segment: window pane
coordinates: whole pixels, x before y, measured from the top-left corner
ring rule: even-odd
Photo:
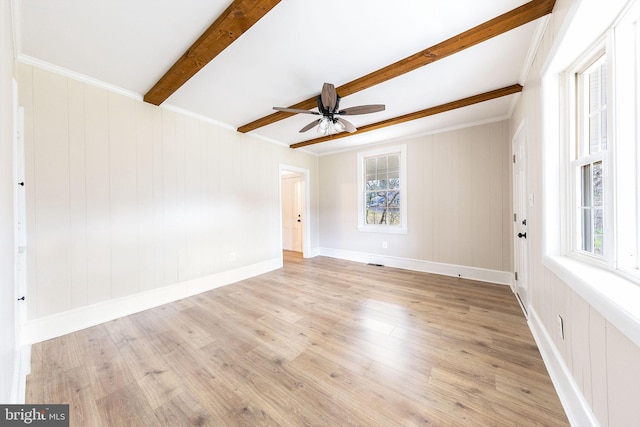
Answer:
[[[387,158],[385,157],[381,157],[377,158],[377,173],[380,174],[386,174],[387,168]]]
[[[601,96],[602,94],[600,84],[601,82],[600,69],[599,67],[589,74],[589,112],[592,113],[600,109],[601,103]]]
[[[376,172],[376,159],[374,158],[368,158],[370,159],[365,159],[365,174],[369,176],[370,175],[374,175]]]
[[[589,143],[590,153],[595,153],[600,151],[600,144],[601,140],[600,131],[603,125],[600,123],[601,115],[597,114],[593,115],[589,118]]]
[[[593,164],[593,206],[603,206],[603,189],[602,162],[598,162]]]
[[[599,255],[603,255],[604,252],[603,249],[604,223],[603,222],[603,209],[593,209],[594,224],[594,228],[593,230],[594,234],[593,253]]]
[[[604,212],[603,208],[604,196],[603,171],[603,163],[600,161],[592,164],[588,164],[581,167],[581,207],[579,208],[580,214],[581,243],[580,247],[584,251],[598,255],[604,255],[603,245],[604,239]]]
[[[371,192],[367,192],[365,196],[365,224],[375,224],[375,205],[376,207],[375,198],[375,193]]]
[[[582,250],[589,252],[592,252],[592,235],[591,222],[592,224],[591,215],[591,209],[587,208],[581,209],[582,213],[582,245]]]
[[[601,97],[600,101],[602,106],[606,106],[607,104],[607,80],[606,67],[606,63],[603,62],[600,66],[600,87]]]
[[[600,149],[602,150],[606,150],[607,148],[607,115],[606,117],[607,112],[605,108],[601,113],[601,117],[600,121],[601,125],[600,134],[600,138],[601,144]]]
[[[389,207],[387,216],[388,216],[387,220],[387,224],[392,225],[400,225],[400,212],[399,208],[390,208]]]
[[[375,176],[368,176],[366,182],[365,186],[366,191],[369,191],[377,189],[377,184],[378,186],[377,180],[375,180]]]
[[[399,154],[394,154],[396,155],[392,155],[388,156],[388,168],[389,172],[393,172],[391,171],[397,172],[399,171],[400,163],[400,158]]]
[[[589,131],[588,140],[590,153],[595,153],[606,149],[607,145],[607,90],[606,65],[603,58],[587,71],[588,77],[588,121]]]
[[[392,191],[387,193],[387,206],[399,207],[400,205],[400,193],[397,191]]]
[[[587,207],[591,206],[591,164],[582,166],[581,187],[581,204],[583,207]]]

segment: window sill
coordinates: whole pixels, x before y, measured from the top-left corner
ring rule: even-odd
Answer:
[[[365,232],[385,233],[388,234],[407,234],[408,232],[407,228],[397,227],[374,226],[370,226],[358,225],[358,231]]]
[[[600,313],[610,322],[638,346],[640,346],[640,286],[610,271],[564,256],[545,256],[542,263],[561,279]]]

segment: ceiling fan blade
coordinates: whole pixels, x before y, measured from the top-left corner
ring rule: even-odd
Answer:
[[[310,114],[319,115],[320,113],[313,111],[292,108],[278,107],[273,107],[274,110],[285,112],[294,113]]]
[[[352,133],[356,132],[357,130],[355,126],[351,123],[344,119],[340,118],[336,118],[336,120],[342,124],[347,132]]]
[[[352,107],[347,108],[339,111],[337,114],[344,115],[352,115],[365,114],[383,111],[385,110],[385,104],[373,104],[371,105],[364,105]]]
[[[329,83],[324,83],[321,94],[321,98],[323,106],[331,112],[335,110],[337,104],[338,98],[334,85]]]
[[[299,132],[302,133],[307,131],[318,125],[322,119],[317,119],[319,120],[316,120],[303,127]]]

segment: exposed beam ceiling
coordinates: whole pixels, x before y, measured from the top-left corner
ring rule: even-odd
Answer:
[[[160,79],[144,96],[144,101],[158,106],[163,102],[220,53],[257,22],[280,2],[280,0],[234,0],[233,2]]]
[[[371,131],[426,117],[483,102],[509,95],[521,92],[523,88],[520,84],[510,86],[444,104],[390,119],[360,127],[356,132],[352,133],[343,132],[338,134],[330,135],[290,145],[291,148],[299,148],[319,143],[333,140],[357,134]]]
[[[437,61],[535,20],[551,13],[555,4],[555,0],[533,0],[521,6],[444,41],[378,70],[338,87],[337,91],[341,97],[345,97]],[[244,133],[249,132],[292,116],[292,113],[276,112],[239,127],[238,131]],[[316,105],[316,98],[313,97],[289,107],[290,108],[312,110]]]

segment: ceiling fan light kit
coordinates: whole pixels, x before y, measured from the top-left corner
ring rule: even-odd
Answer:
[[[321,94],[316,97],[318,111],[279,107],[273,107],[274,110],[298,114],[305,114],[322,115],[322,118],[316,120],[303,127],[300,132],[305,132],[316,126],[319,133],[326,135],[331,135],[343,132],[355,133],[357,129],[352,123],[338,116],[345,115],[352,115],[365,114],[383,111],[385,110],[385,104],[380,104],[364,105],[352,107],[341,110],[339,109],[340,97],[336,92],[335,85],[328,83],[324,83]]]

